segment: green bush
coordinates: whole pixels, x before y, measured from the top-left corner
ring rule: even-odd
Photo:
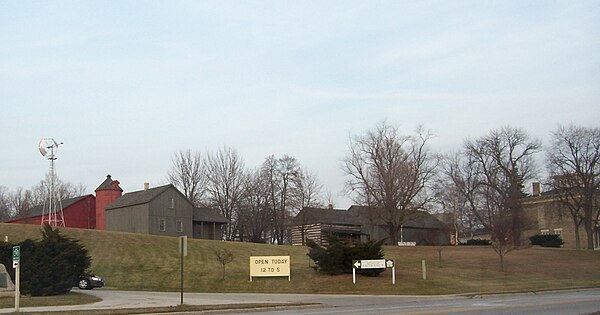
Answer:
[[[85,247],[77,241],[64,236],[57,229],[53,229],[49,225],[45,225],[41,231],[43,238],[38,242],[28,239],[20,243],[21,249],[21,258],[20,262],[21,272],[21,293],[36,296],[46,296],[63,294],[69,292],[78,281],[80,275],[84,275],[91,264],[91,260]],[[12,269],[12,244],[2,242],[0,246],[0,262],[5,265],[14,280],[14,269]]]
[[[470,239],[465,243],[460,245],[478,246],[488,246],[492,244],[490,240],[484,239]]]
[[[345,273],[352,273],[352,260],[375,259],[382,259],[384,255],[382,248],[382,242],[375,242],[371,241],[364,243],[353,245],[334,236],[328,236],[327,240],[329,245],[324,248],[311,240],[306,241],[309,248],[308,256],[316,263],[314,269],[322,273],[333,275]],[[368,276],[378,276],[385,269],[360,269],[356,272]]]
[[[561,248],[564,243],[564,242],[560,236],[561,235],[554,234],[552,235],[536,235],[529,237],[530,240],[532,245],[538,245],[544,247],[550,247]]]

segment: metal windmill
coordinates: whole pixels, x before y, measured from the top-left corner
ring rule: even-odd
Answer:
[[[44,200],[41,222],[42,225],[46,223],[52,226],[65,226],[60,193],[58,189],[58,182],[56,174],[55,161],[57,159],[56,154],[59,145],[64,143],[58,143],[52,138],[41,138],[39,145],[39,150],[42,156],[46,158],[50,161],[50,165],[49,172],[47,176],[47,195]]]

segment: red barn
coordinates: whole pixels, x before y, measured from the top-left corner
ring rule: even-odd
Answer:
[[[106,179],[95,191],[97,196],[91,194],[83,196],[62,200],[63,215],[65,226],[72,228],[98,229],[105,230],[105,208],[111,203],[121,197],[123,191],[119,186],[119,182],[112,180],[109,174]],[[6,222],[6,223],[33,224],[41,225],[43,206],[41,205],[32,208],[25,212]]]
[[[90,194],[88,195],[72,198],[61,201],[63,209],[63,216],[66,227],[95,229],[96,225],[96,197]],[[27,211],[8,221],[5,222],[9,223],[32,224],[41,225],[43,206],[40,205],[32,208]]]

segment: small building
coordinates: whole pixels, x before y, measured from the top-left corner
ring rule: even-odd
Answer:
[[[326,209],[312,208],[303,208],[292,221],[291,231],[292,237],[292,245],[305,245],[305,240],[310,239],[321,245],[326,245],[327,235],[333,235],[354,242],[364,242],[369,240],[382,241],[386,245],[396,245],[389,242],[389,235],[385,229],[385,223],[367,207],[353,205],[347,210],[330,208]],[[397,240],[403,242],[414,242],[419,245],[426,245],[449,244],[450,233],[447,226],[432,215],[423,211],[418,211],[405,221],[397,235]]]
[[[292,245],[305,245],[305,240],[310,239],[320,245],[327,245],[327,236],[332,235],[349,241],[355,243],[368,240],[368,235],[362,235],[361,230],[361,226],[354,217],[350,216],[347,210],[343,209],[336,209],[330,208],[326,209],[316,208],[309,208],[305,207],[293,218],[291,230]]]
[[[193,238],[200,239],[221,240],[223,237],[224,226],[230,222],[219,213],[217,209],[206,208],[206,207],[201,208],[195,207],[192,214],[192,226]]]

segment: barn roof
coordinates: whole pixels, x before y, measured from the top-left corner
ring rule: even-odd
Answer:
[[[39,205],[28,209],[28,210],[6,221],[9,222],[22,219],[31,218],[39,216],[42,216],[44,205]],[[61,200],[61,205],[63,210],[80,201],[81,200],[92,197],[92,198],[96,198],[93,195],[89,194],[88,195],[80,196]]]
[[[125,207],[142,204],[148,203],[157,197],[170,188],[175,186],[170,184],[166,185],[139,191],[124,194],[124,195],[107,206],[105,210],[108,210]]]

